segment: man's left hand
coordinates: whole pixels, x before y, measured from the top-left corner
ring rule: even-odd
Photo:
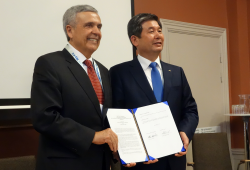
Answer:
[[[180,157],[186,155],[189,143],[189,139],[186,134],[185,132],[180,132],[180,134],[184,147],[186,151],[184,152],[180,152],[175,154],[175,156]]]

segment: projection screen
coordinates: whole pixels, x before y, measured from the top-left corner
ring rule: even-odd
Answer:
[[[131,0],[69,0],[0,0],[0,15],[1,27],[0,38],[1,36],[0,45],[0,99],[7,99],[30,98],[30,91],[32,80],[32,76],[35,62],[38,57],[47,53],[57,51],[61,51],[67,43],[66,37],[63,31],[62,21],[62,17],[64,13],[69,7],[80,4],[90,4],[98,10],[103,25],[102,30],[102,38],[101,43],[97,51],[92,56],[108,68],[122,62],[132,60],[132,45],[131,45],[127,35],[127,24],[131,16]]]

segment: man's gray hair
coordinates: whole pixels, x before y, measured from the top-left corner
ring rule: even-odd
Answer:
[[[76,25],[76,17],[77,13],[84,12],[93,12],[98,13],[98,11],[93,7],[89,5],[75,5],[77,6],[73,6],[66,11],[63,17],[63,28],[66,35],[68,41],[71,39],[68,36],[66,28],[67,25],[72,25],[70,26],[75,27]]]

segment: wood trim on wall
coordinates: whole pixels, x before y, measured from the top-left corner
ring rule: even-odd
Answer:
[[[19,98],[15,99],[0,99],[0,121],[5,120],[22,120],[26,119],[26,120],[31,118],[30,109],[30,99],[28,98],[18,99]]]
[[[4,106],[19,105],[30,105],[30,98],[12,98],[10,99],[0,99],[0,106]]]

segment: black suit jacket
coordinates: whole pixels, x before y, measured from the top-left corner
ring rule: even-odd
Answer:
[[[106,124],[104,120],[106,115],[105,108],[111,107],[112,103],[112,98],[110,82],[108,70],[102,65],[96,61],[100,71],[104,92],[105,99],[103,113],[101,113],[99,102],[88,76],[81,66],[75,60],[65,48],[64,50],[44,55],[39,58],[36,63],[33,76],[33,80],[31,92],[31,109],[34,128],[40,133],[39,146],[37,158],[37,170],[57,170],[55,169],[66,170],[70,169],[79,170],[102,170],[104,154],[105,156],[106,169],[109,169],[111,152],[107,144],[101,145],[91,144],[96,130],[100,131],[106,128]]]
[[[161,63],[163,73],[164,83],[164,90],[163,101],[167,101],[178,129],[178,130],[186,133],[190,141],[194,133],[198,123],[198,117],[197,106],[195,101],[192,95],[191,90],[188,83],[182,68],[162,62]],[[110,70],[113,98],[113,106],[117,108],[136,108],[152,104],[157,103],[157,101],[154,95],[153,91],[139,62],[137,59],[131,61],[114,66]],[[167,157],[172,170],[180,170],[185,169],[186,157],[184,156],[179,158],[172,155]]]

